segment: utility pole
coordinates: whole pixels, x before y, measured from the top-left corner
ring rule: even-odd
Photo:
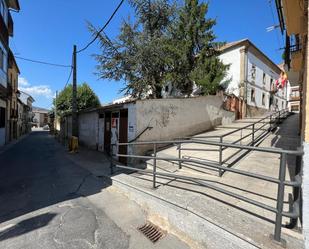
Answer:
[[[78,137],[78,128],[77,109],[77,72],[76,51],[76,45],[74,45],[73,50],[73,86],[72,105],[72,136],[77,137]]]

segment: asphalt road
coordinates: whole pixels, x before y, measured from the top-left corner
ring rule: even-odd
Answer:
[[[46,249],[53,248],[129,248],[129,236],[118,227],[106,214],[87,199],[87,195],[93,195],[108,187],[108,183],[95,178],[86,170],[77,166],[65,156],[66,150],[45,132],[34,132],[15,145],[0,154],[0,248],[21,248],[25,249],[42,248]],[[84,189],[83,185],[87,179],[91,179],[91,185]],[[82,194],[79,193],[82,187]]]

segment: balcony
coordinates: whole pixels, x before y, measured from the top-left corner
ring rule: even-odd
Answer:
[[[301,6],[305,7],[305,1],[303,0],[292,0],[294,1],[288,0],[282,0],[283,9],[285,20],[286,29],[289,36],[293,34],[301,34],[305,32],[306,31],[304,25],[304,11]]]
[[[303,65],[303,61],[302,48],[300,43],[298,39],[297,42],[295,45],[290,46],[289,50],[290,52],[291,67],[293,70],[294,71],[298,72],[302,69]]]
[[[8,46],[9,39],[9,35],[7,27],[4,21],[2,16],[0,14],[0,38],[2,42],[3,42],[5,46]]]
[[[11,36],[12,38],[14,31],[14,23],[11,15],[9,11],[8,18],[8,32],[9,36]]]
[[[290,96],[289,101],[300,101],[300,96]]]

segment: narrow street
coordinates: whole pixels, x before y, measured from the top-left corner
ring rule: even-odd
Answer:
[[[119,193],[105,190],[111,185],[107,182],[93,176],[86,170],[76,165],[67,158],[65,149],[59,144],[46,132],[32,132],[28,137],[0,154],[0,249],[35,248],[155,248],[189,248],[170,234],[156,244],[149,241],[135,228],[139,225],[145,223],[145,215],[136,204],[132,203]]]

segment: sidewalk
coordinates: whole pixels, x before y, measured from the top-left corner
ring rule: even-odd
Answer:
[[[152,176],[137,173],[125,174],[118,171],[112,176],[113,184],[123,191],[129,197],[153,214],[153,222],[170,227],[175,234],[190,237],[203,247],[208,248],[283,248],[273,242],[269,237],[274,231],[274,214],[234,198],[219,193],[215,191],[187,181],[164,178],[158,178],[158,189],[152,189]],[[158,167],[165,171],[170,171],[187,175],[200,175],[208,182],[214,184],[223,183],[225,189],[238,193],[271,206],[275,205],[276,191],[276,185],[231,173],[225,173],[221,178],[214,174],[202,174],[193,169],[181,170],[170,164],[158,162]],[[288,149],[295,149],[299,146],[296,127],[298,120],[298,115],[292,115],[284,122],[275,134],[271,134],[259,145],[266,147],[271,146]],[[251,152],[232,167],[276,177],[278,173],[278,156],[274,155],[266,156],[259,152]],[[107,158],[100,152],[83,150],[75,155],[67,155],[81,166],[88,169],[96,176],[110,176],[110,164]],[[282,236],[287,242],[287,248],[303,248],[303,237],[296,231],[283,228]],[[215,131],[208,132],[202,135],[222,134],[236,127],[244,126],[253,120],[243,120],[224,127],[218,127]],[[189,152],[183,156],[215,158],[215,154],[207,153],[198,154]],[[160,152],[165,155],[174,155],[177,151],[172,147]],[[288,194],[291,190],[286,187],[285,196],[285,210],[289,209]],[[293,164],[288,164],[287,179],[293,176]]]

